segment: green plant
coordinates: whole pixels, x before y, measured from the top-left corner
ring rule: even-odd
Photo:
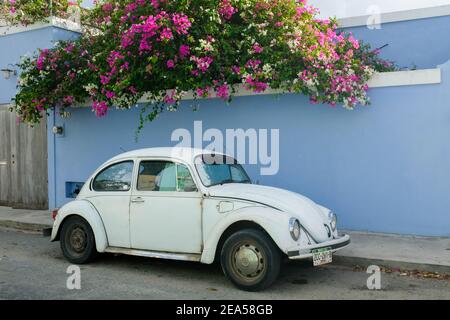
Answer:
[[[177,1],[155,0],[109,0],[98,3],[85,18],[86,24],[98,26],[96,30],[88,30],[73,42],[60,42],[52,49],[41,50],[36,57],[22,60],[19,90],[15,98],[15,110],[23,121],[33,124],[38,122],[51,107],[62,108],[92,100],[92,109],[97,116],[104,116],[111,107],[126,109],[134,107],[144,95],[150,102],[143,107],[139,126],[140,130],[146,121],[152,121],[165,109],[176,110],[182,97],[188,92],[193,92],[196,99],[214,94],[227,101],[231,100],[237,84],[242,84],[248,91],[261,92],[271,88],[308,95],[313,103],[341,104],[350,110],[359,104],[368,105],[367,82],[374,72],[395,70],[393,66],[378,57],[378,52],[361,43],[350,34],[337,31],[336,21],[318,19],[316,9],[306,4],[306,0],[181,0]]]

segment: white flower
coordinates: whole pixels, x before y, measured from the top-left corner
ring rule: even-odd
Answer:
[[[272,68],[270,65],[271,64],[264,64],[263,68],[263,72],[267,74],[271,73],[273,69]]]
[[[97,89],[97,86],[96,85],[91,83],[92,84],[89,84],[85,86],[82,87],[86,90],[86,92],[90,93],[93,89]]]

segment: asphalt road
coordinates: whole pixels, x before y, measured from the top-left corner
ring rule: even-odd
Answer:
[[[450,281],[444,280],[423,279],[397,274],[381,273],[381,290],[368,290],[366,284],[368,274],[351,268],[332,265],[315,268],[305,263],[289,263],[283,266],[282,273],[275,285],[262,293],[250,293],[237,290],[224,277],[219,266],[116,255],[102,255],[93,263],[81,266],[81,290],[67,290],[66,283],[68,278],[67,269],[70,265],[63,257],[58,243],[50,243],[49,239],[37,234],[24,233],[12,230],[0,229],[0,299],[180,299],[450,299]]]

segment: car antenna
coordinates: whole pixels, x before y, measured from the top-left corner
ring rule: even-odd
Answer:
[[[123,149],[125,148],[119,147],[121,151],[122,149],[123,152],[127,152],[127,150]]]

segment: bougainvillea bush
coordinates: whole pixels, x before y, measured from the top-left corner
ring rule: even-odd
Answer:
[[[367,82],[375,71],[391,71],[392,65],[378,57],[378,52],[361,43],[350,34],[338,32],[336,22],[317,18],[317,10],[306,4],[306,0],[114,0],[98,2],[84,22],[93,27],[74,42],[58,42],[54,48],[40,51],[37,56],[23,60],[18,94],[15,99],[15,109],[22,120],[28,123],[37,123],[51,107],[62,108],[92,100],[92,109],[97,116],[105,116],[111,107],[126,109],[134,107],[142,97],[151,102],[141,109],[141,127],[146,120],[152,120],[165,109],[175,110],[183,96],[189,92],[197,99],[214,95],[226,101],[230,100],[239,84],[247,90],[259,93],[271,88],[308,95],[313,103],[341,104],[348,109],[368,104]]]

